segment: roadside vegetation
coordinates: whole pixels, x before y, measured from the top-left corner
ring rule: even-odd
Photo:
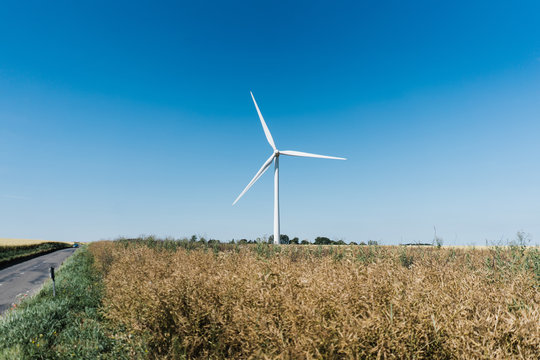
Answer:
[[[68,248],[72,246],[70,243],[60,242],[31,242],[22,241],[24,242],[10,241],[0,241],[0,268],[6,267],[16,262],[20,261],[61,249]]]
[[[52,297],[52,284],[49,280],[35,297],[26,300],[0,318],[0,359],[130,359],[139,358],[144,351],[136,346],[129,344],[129,337],[124,335],[119,329],[111,330],[100,311],[103,292],[101,277],[93,265],[93,258],[84,247],[68,259],[56,274],[56,297]]]

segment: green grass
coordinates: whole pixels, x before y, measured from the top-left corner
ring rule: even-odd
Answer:
[[[52,298],[52,285],[50,280],[36,296],[25,301],[15,310],[8,312],[0,321],[0,359],[135,359],[143,357],[144,349],[138,349],[130,343],[129,338],[119,329],[112,330],[104,320],[100,312],[103,288],[100,276],[93,266],[93,258],[83,247],[73,255],[59,270],[56,277],[56,297]]]
[[[43,243],[31,245],[13,246],[0,246],[0,267],[4,264],[15,261],[19,259],[25,258],[31,256],[49,252],[62,249],[71,247],[71,245],[67,243],[57,242],[43,242]]]

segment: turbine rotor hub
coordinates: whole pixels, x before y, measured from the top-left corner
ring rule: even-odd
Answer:
[[[279,150],[276,149],[274,152],[275,157],[279,157],[280,153]]]

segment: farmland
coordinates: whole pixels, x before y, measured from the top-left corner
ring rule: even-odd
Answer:
[[[540,251],[537,247],[515,246],[475,248],[449,248],[441,247],[270,245],[264,243],[244,245],[148,239],[139,239],[96,242],[84,247],[58,272],[58,298],[51,298],[49,283],[42,292],[0,321],[0,355],[15,354],[20,357],[56,359],[73,358],[155,359],[262,358],[303,359],[317,358],[332,359],[536,359],[540,345]]]
[[[103,306],[108,320],[126,329],[148,346],[150,358],[347,358],[484,359],[535,358],[540,348],[540,253],[538,249],[517,246],[474,249],[365,246],[283,246],[279,247],[262,244],[251,246],[218,245],[211,247],[193,248],[156,243],[100,242],[89,246],[103,275],[105,290]]]
[[[49,242],[45,240],[27,239],[2,238],[0,238],[0,246],[20,246],[35,245],[47,242]]]
[[[71,243],[47,241],[41,240],[13,239],[0,239],[0,268],[7,266],[17,261],[21,261],[29,258],[71,246]]]

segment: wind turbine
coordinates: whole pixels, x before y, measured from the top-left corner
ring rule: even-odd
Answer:
[[[246,187],[235,200],[232,205],[236,204],[238,201],[268,169],[273,161],[274,163],[274,229],[273,227],[274,235],[274,244],[280,244],[280,226],[279,203],[279,156],[283,155],[301,157],[305,157],[331,159],[346,160],[345,158],[321,155],[289,150],[281,151],[276,148],[275,143],[252,93],[250,92],[268,142],[273,149],[273,154],[269,157]]]

